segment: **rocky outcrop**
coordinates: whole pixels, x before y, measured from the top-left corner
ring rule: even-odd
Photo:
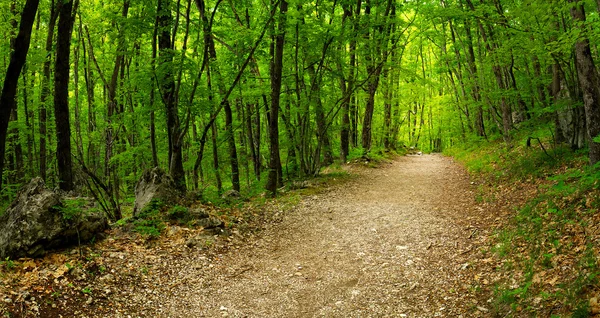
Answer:
[[[65,211],[62,197],[55,192],[47,189],[41,178],[35,178],[18,193],[17,197],[0,218],[0,258],[37,257],[43,255],[47,250],[64,247],[69,245],[87,241],[106,229],[108,225],[106,217],[99,213],[89,213],[82,210],[80,214],[72,212],[67,218]]]
[[[133,214],[136,217],[152,200],[157,200],[163,203],[161,204],[169,205],[174,203],[181,197],[181,193],[177,189],[175,183],[169,174],[157,167],[150,170],[146,170],[136,185],[135,190],[135,202]]]

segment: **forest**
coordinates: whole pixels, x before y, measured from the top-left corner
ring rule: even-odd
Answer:
[[[597,172],[600,150],[600,0],[232,0],[7,0],[0,2],[0,87],[0,212],[7,208],[30,179],[40,177],[49,188],[93,198],[112,223],[133,216],[136,184],[147,170],[157,167],[167,172],[179,193],[195,200],[214,201],[231,191],[248,198],[266,193],[272,198],[293,181],[316,178],[325,168],[384,157],[392,153],[443,153],[469,159],[484,145],[494,142],[495,156],[476,172],[498,170],[500,157],[509,161],[513,152],[539,148],[539,166],[565,157],[564,168],[580,162],[589,177],[586,189],[598,189]],[[520,168],[536,169],[536,164]]]
[[[75,189],[99,189],[113,218],[120,219],[120,205],[132,196],[134,185],[145,168],[164,167],[182,190],[223,192],[228,189],[248,191],[263,187],[274,194],[287,180],[317,175],[323,167],[374,152],[412,147],[435,152],[456,144],[500,136],[510,146],[515,131],[526,125],[546,126],[556,144],[567,143],[574,149],[588,147],[591,164],[600,160],[600,144],[594,140],[600,133],[600,92],[597,67],[598,17],[600,3],[577,1],[320,1],[305,3],[238,1],[101,1],[12,1],[2,3],[2,89],[0,144],[2,198],[13,198],[20,185],[38,175],[50,185],[68,191]]]

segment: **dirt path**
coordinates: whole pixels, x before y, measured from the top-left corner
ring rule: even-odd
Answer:
[[[360,177],[329,192],[304,199],[295,210],[288,213],[283,222],[267,229],[253,245],[229,252],[217,261],[194,260],[195,264],[177,264],[173,269],[170,282],[155,281],[158,291],[151,286],[141,286],[140,300],[145,300],[151,308],[141,313],[175,317],[384,317],[487,316],[489,305],[472,294],[486,285],[485,280],[473,270],[474,258],[480,258],[476,245],[485,239],[472,213],[475,206],[473,188],[464,172],[450,159],[437,155],[403,157],[380,169],[360,169]],[[160,291],[161,284],[171,284],[168,294]]]

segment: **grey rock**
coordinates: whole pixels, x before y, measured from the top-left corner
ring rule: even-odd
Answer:
[[[182,194],[177,189],[175,183],[169,174],[157,167],[150,170],[146,170],[136,185],[135,190],[135,196],[136,198],[133,213],[135,217],[153,200],[159,200],[164,204],[172,204],[180,198]]]
[[[203,227],[205,229],[212,229],[219,228],[224,226],[223,222],[219,219],[211,216],[211,217],[201,219],[197,220],[196,225]]]
[[[55,192],[47,189],[41,178],[35,178],[20,190],[16,198],[0,218],[0,258],[38,257],[43,255],[47,250],[64,247],[89,240],[104,231],[109,226],[106,217],[99,213],[83,213],[69,219],[65,219],[60,209],[63,206],[61,202],[62,197]]]
[[[190,209],[189,214],[190,219],[200,219],[209,218],[210,216],[208,212],[205,209],[201,208],[193,208],[195,209]]]

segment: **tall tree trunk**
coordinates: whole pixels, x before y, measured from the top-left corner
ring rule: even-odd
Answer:
[[[321,82],[321,67],[317,73],[313,65],[307,69],[311,77],[312,82],[310,92],[310,99],[312,104],[314,104],[315,112],[315,119],[317,126],[316,133],[318,142],[318,146],[316,152],[314,174],[319,171],[320,166],[327,166],[333,164],[333,158],[331,144],[327,131],[327,126],[323,104],[321,98],[321,88],[320,90]],[[323,164],[320,163],[320,154],[322,148],[323,150]],[[326,48],[324,48],[321,63],[324,61]]]
[[[367,73],[370,77],[367,87],[368,96],[363,119],[363,126],[361,142],[364,152],[370,151],[372,144],[372,124],[374,112],[375,101],[375,97],[379,84],[383,59],[387,59],[387,53],[386,51],[389,38],[389,32],[392,26],[384,24],[375,28],[372,32],[368,32],[365,36],[367,43],[367,53],[365,56],[367,63]],[[383,17],[386,22],[388,16],[392,7],[392,0],[388,0],[386,8]],[[371,3],[367,0],[365,8],[365,16],[369,17],[371,14]]]
[[[95,87],[95,83],[91,63],[91,58],[89,55],[85,40],[82,40],[82,46],[84,69],[84,79],[86,88],[86,92],[88,108],[87,129],[88,141],[86,158],[87,166],[92,171],[96,170],[98,163],[95,144],[92,136],[96,129],[95,110],[94,104],[95,102],[95,95],[94,91]],[[79,29],[80,38],[83,38],[83,24],[80,18]]]
[[[219,161],[217,141],[217,132],[216,123],[213,122],[211,126],[211,133],[212,131],[211,139],[212,143],[213,163],[213,168],[214,170],[217,187],[218,192],[220,195],[223,191],[223,189],[222,182],[219,169]]]
[[[30,106],[31,99],[29,93],[29,87],[26,66],[23,71],[23,103],[26,117],[25,118],[26,127],[27,155],[28,166],[27,169],[28,177],[31,177],[35,175],[35,153],[34,155],[35,147],[34,137],[35,135],[33,122],[34,120],[34,115],[33,111]],[[34,87],[34,81],[35,73],[32,73],[31,87]]]
[[[484,114],[480,90],[479,78],[476,61],[473,44],[473,39],[472,35],[471,24],[468,18],[465,21],[464,25],[466,37],[467,51],[467,57],[470,77],[472,82],[473,82],[472,95],[476,105],[476,112],[475,125],[478,136],[487,138],[485,127]]]
[[[11,120],[17,124],[10,132],[11,138],[11,143],[12,149],[14,156],[14,161],[15,165],[14,170],[15,170],[13,183],[21,183],[24,179],[24,168],[23,151],[19,135],[20,137],[21,132],[19,128],[18,129],[19,119],[17,108],[13,108],[11,115]]]
[[[273,66],[271,69],[271,104],[269,116],[269,130],[270,152],[269,173],[266,188],[272,195],[276,195],[277,189],[281,182],[282,178],[280,174],[281,168],[279,145],[279,130],[278,125],[282,76],[283,64],[283,53],[285,37],[286,15],[288,7],[287,1],[283,0],[279,3],[280,9],[280,15],[278,28],[274,43],[273,62]]]
[[[248,147],[250,148],[250,153],[253,164],[253,168],[256,180],[260,180],[260,168],[258,163],[260,162],[258,156],[261,154],[257,153],[255,137],[253,131],[253,124],[252,115],[255,109],[253,104],[250,103],[246,105],[245,119],[244,117],[247,132],[246,134]],[[260,117],[260,114],[256,115]]]
[[[352,34],[349,46],[350,61],[349,62],[350,69],[347,81],[344,81],[341,66],[339,68],[342,75],[341,82],[342,94],[344,95],[344,99],[342,102],[342,126],[340,136],[341,151],[340,152],[341,160],[345,162],[349,153],[351,134],[352,129],[351,124],[351,112],[350,105],[352,101],[354,86],[354,78],[356,63],[356,35],[358,31],[358,22],[362,0],[356,0],[356,15],[352,14],[354,13],[352,5],[344,6],[344,22],[348,19],[352,19]]]
[[[587,135],[589,146],[589,162],[593,165],[600,161],[600,143],[592,140],[600,135],[600,81],[590,48],[590,42],[585,31],[588,30],[583,30],[582,36],[577,42],[575,46],[576,60],[577,60],[576,67],[580,85],[582,90],[583,96],[586,119]],[[575,5],[571,9],[571,15],[577,26],[581,28],[581,23],[585,22],[586,18],[583,2],[578,0],[568,0]]]
[[[82,39],[81,36],[81,32],[77,32],[78,39],[77,44],[74,50],[74,89],[75,105],[74,109],[75,113],[75,126],[76,138],[75,136],[76,146],[78,151],[78,155],[83,156],[83,142],[81,126],[81,108],[79,92],[79,67],[80,51]]]
[[[2,188],[2,176],[4,168],[4,160],[6,148],[6,139],[10,114],[16,107],[16,97],[18,82],[21,72],[26,60],[27,53],[29,48],[31,33],[37,10],[39,4],[39,0],[27,0],[21,14],[21,19],[17,36],[14,41],[14,49],[11,53],[10,57],[10,61],[6,72],[0,97],[0,192]]]
[[[172,18],[170,4],[169,0],[158,0],[158,19],[159,31],[158,36],[159,56],[159,63],[160,67],[163,71],[159,80],[163,102],[165,105],[167,117],[167,129],[169,133],[170,162],[169,167],[170,175],[174,180],[178,189],[181,191],[186,191],[185,173],[183,166],[182,146],[183,138],[183,133],[180,128],[180,122],[178,112],[178,106],[175,96],[175,84],[173,76],[173,56],[171,40]]]
[[[69,82],[70,60],[70,49],[71,39],[74,21],[74,12],[77,10],[78,0],[74,6],[73,0],[69,0],[63,3],[59,11],[57,35],[56,60],[55,64],[54,85],[55,92],[54,103],[55,118],[57,138],[57,160],[59,180],[59,188],[65,191],[70,191],[74,189],[74,182],[71,151],[71,138],[69,104]]]
[[[153,167],[158,167],[159,166],[156,142],[156,136],[155,113],[154,109],[155,103],[155,85],[156,63],[157,54],[158,22],[158,15],[157,15],[153,31],[152,42],[152,57],[151,64],[152,76],[150,94],[149,98],[151,110],[150,115],[150,138],[152,157]]]
[[[213,74],[217,76],[217,84],[219,92],[223,97],[226,93],[226,89],[217,62],[217,58],[214,41],[210,24],[206,12],[204,0],[196,0],[197,5],[203,22],[203,27],[205,44],[208,50],[209,60],[208,64]],[[231,106],[229,100],[224,101],[225,122],[225,126],[227,133],[226,138],[228,142],[229,150],[229,157],[230,161],[233,190],[240,192],[239,168],[233,123],[233,118]]]

